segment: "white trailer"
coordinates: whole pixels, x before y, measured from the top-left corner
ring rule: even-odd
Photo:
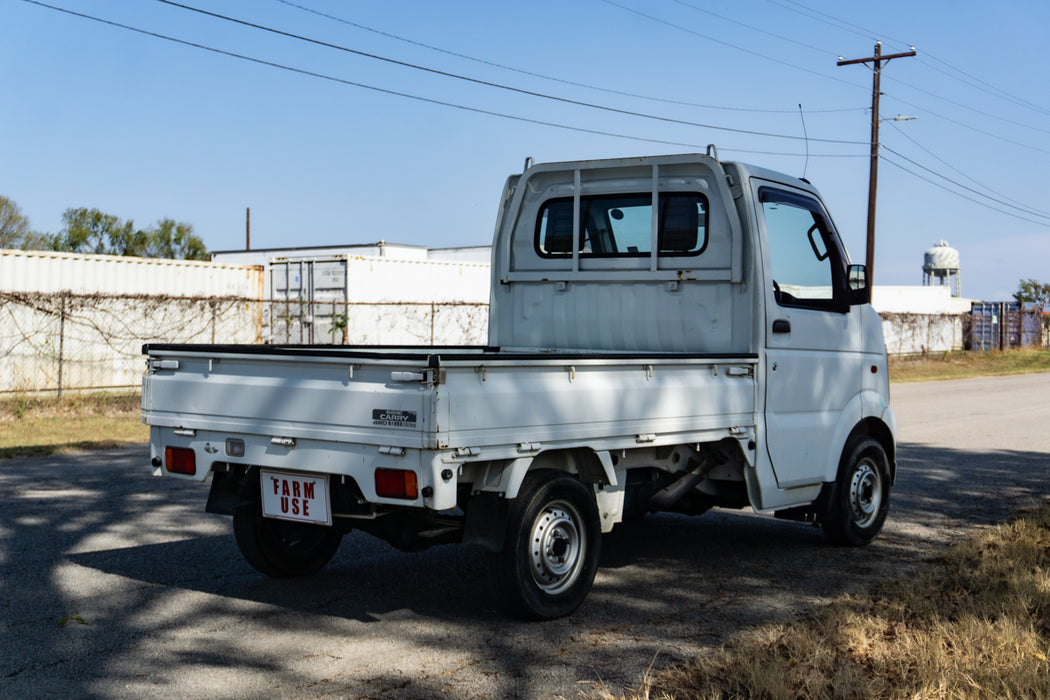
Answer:
[[[744,508],[819,523],[832,542],[861,546],[876,537],[887,515],[895,468],[894,416],[890,408],[885,346],[863,266],[851,265],[818,192],[807,182],[743,164],[722,162],[710,154],[535,165],[507,180],[494,239],[488,346],[480,348],[351,348],[151,345],[142,401],[156,474],[211,483],[208,511],[233,515],[235,539],[249,563],[274,577],[311,574],[327,563],[346,533],[360,529],[406,550],[455,541],[487,549],[493,588],[509,609],[527,618],[568,615],[583,601],[594,580],[602,534],[626,519],[662,509],[698,515],[711,507]]]

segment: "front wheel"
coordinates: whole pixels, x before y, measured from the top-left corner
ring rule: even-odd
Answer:
[[[257,570],[271,576],[281,578],[311,575],[317,572],[329,562],[340,544],[343,533],[332,527],[287,521],[263,517],[258,503],[239,507],[234,512],[234,533],[237,544],[244,558]]]
[[[857,546],[870,543],[881,530],[889,509],[890,489],[889,462],[882,444],[871,438],[863,438],[848,443],[843,455],[828,516],[822,520],[823,530],[830,540],[838,544]]]
[[[516,499],[511,502],[504,550],[489,556],[490,576],[497,593],[512,612],[528,619],[552,619],[570,614],[580,605],[591,588],[597,569],[600,550],[600,520],[594,496],[579,480],[559,472],[538,472],[527,476]]]

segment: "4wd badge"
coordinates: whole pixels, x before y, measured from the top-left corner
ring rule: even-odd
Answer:
[[[372,412],[373,424],[379,426],[402,427],[416,427],[417,421],[417,413],[413,411],[406,411],[394,409],[374,409]]]

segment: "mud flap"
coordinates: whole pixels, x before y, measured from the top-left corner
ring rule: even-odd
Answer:
[[[463,544],[479,546],[486,551],[496,553],[504,550],[508,519],[508,501],[499,494],[492,492],[481,492],[470,498],[467,509],[465,529],[463,535]]]

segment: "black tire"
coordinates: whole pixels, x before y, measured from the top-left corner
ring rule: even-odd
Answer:
[[[822,520],[821,525],[827,537],[836,544],[855,546],[865,545],[871,542],[881,530],[888,512],[890,501],[890,483],[889,462],[884,449],[880,443],[872,438],[864,437],[849,442],[845,448],[827,514]]]
[[[326,565],[339,547],[343,533],[332,527],[265,518],[261,514],[260,505],[256,504],[238,507],[234,513],[234,533],[237,544],[244,558],[257,570],[272,577],[282,578],[313,575]]]
[[[544,620],[565,616],[577,609],[591,588],[597,570],[601,540],[600,520],[594,494],[577,479],[560,472],[540,471],[527,475],[517,497],[510,502],[507,530],[503,550],[489,556],[490,578],[498,596],[509,611],[525,619]]]

